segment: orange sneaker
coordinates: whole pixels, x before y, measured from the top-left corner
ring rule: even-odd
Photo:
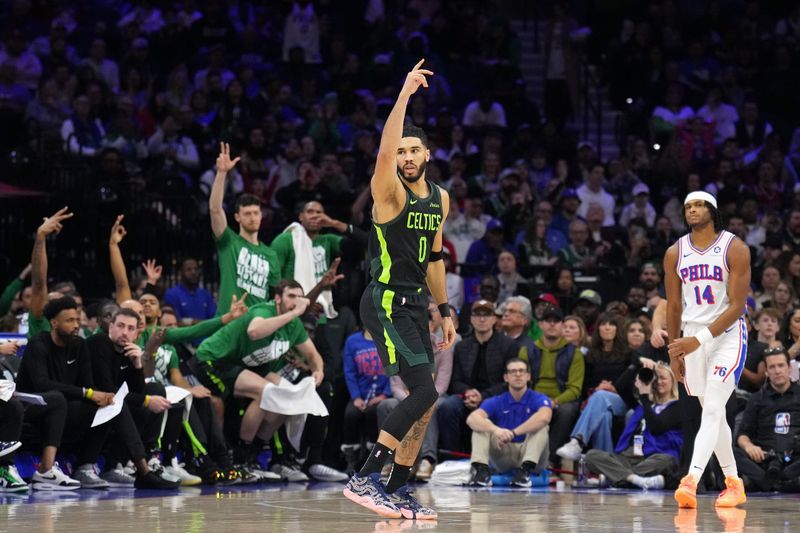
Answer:
[[[743,482],[740,477],[727,476],[725,479],[725,484],[727,488],[721,492],[716,501],[715,505],[718,507],[733,507],[746,503],[746,497]]]
[[[689,474],[682,478],[679,486],[674,495],[675,499],[681,508],[697,508],[697,503],[696,493],[697,489],[697,481],[693,475]]]

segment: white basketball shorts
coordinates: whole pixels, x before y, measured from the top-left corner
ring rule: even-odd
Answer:
[[[722,334],[685,357],[685,375],[684,384],[689,395],[694,396],[704,396],[706,383],[712,380],[727,383],[737,384],[745,364],[747,351],[747,331],[744,318],[740,318]],[[707,326],[694,324],[685,324],[682,337],[691,337]]]

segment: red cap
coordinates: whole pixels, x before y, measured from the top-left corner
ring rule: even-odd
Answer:
[[[552,305],[557,308],[560,308],[560,305],[557,299],[553,294],[549,293],[540,293],[536,298],[534,303],[539,301],[543,301],[548,303]]]

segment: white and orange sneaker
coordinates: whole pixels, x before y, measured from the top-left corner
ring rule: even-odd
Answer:
[[[742,479],[734,476],[726,476],[725,481],[726,489],[721,492],[714,504],[718,507],[735,507],[745,503],[747,499]]]
[[[679,486],[674,495],[676,501],[681,508],[697,508],[697,499],[696,495],[697,487],[697,480],[693,475],[689,474],[682,478]]]

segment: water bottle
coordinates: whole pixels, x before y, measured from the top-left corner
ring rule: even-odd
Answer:
[[[644,443],[643,435],[635,435],[633,442],[633,452],[634,456],[643,457],[643,441]]]
[[[581,454],[577,465],[576,480],[574,486],[579,488],[586,486],[586,467],[585,454]]]

